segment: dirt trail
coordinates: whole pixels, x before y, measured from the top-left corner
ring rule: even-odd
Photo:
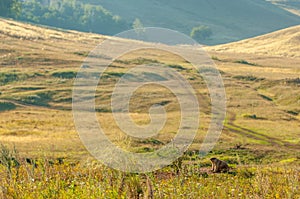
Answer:
[[[234,123],[236,119],[236,115],[234,112],[228,111],[227,113],[228,117],[228,121],[227,124],[225,124],[224,128],[230,131],[235,133],[240,134],[246,137],[257,140],[261,140],[269,143],[274,146],[279,147],[283,147],[283,146],[290,149],[300,149],[300,146],[286,142],[277,138],[272,137],[264,134],[259,133],[249,129],[239,126]]]

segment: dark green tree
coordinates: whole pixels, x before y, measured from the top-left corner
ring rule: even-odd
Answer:
[[[12,17],[17,18],[20,13],[21,7],[21,2],[18,1],[20,0],[0,0],[0,16],[5,17]]]
[[[20,17],[21,20],[57,27],[66,29],[70,29],[89,32],[93,32],[103,34],[113,35],[122,31],[128,29],[128,24],[124,21],[118,16],[114,15],[107,10],[101,6],[84,3],[80,1],[76,0],[64,0],[53,2],[49,5],[45,4],[42,0],[27,0],[22,3],[22,14]]]
[[[211,37],[213,33],[211,29],[207,26],[205,26],[201,25],[203,26],[198,26],[193,28],[190,35],[192,38],[199,42],[204,42]]]

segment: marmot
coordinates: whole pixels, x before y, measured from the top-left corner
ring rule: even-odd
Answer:
[[[210,160],[212,163],[212,171],[216,173],[224,171],[224,172],[228,172],[229,171],[229,167],[227,163],[223,161],[216,158],[211,158]]]

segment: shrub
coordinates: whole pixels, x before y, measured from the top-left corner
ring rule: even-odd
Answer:
[[[183,66],[174,64],[172,64],[170,65],[167,66],[174,69],[182,70],[186,70]]]
[[[211,37],[213,33],[211,29],[207,26],[205,26],[201,25],[203,26],[198,26],[193,28],[190,34],[190,36],[194,39],[199,42],[201,42],[205,41]]]
[[[243,60],[236,60],[238,61],[234,61],[234,63],[238,63],[247,65],[256,66],[257,66],[257,64],[248,62],[249,61]]]
[[[132,27],[135,31],[137,34],[141,34],[144,33],[145,29],[144,31],[144,27],[141,21],[139,20],[141,19],[136,18],[133,23],[132,26]]]

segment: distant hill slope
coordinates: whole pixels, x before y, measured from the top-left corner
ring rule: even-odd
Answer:
[[[268,34],[254,38],[244,40],[237,42],[211,47],[207,47],[210,50],[221,52],[229,52],[250,53],[261,54],[275,56],[300,57],[300,26],[295,26]]]
[[[79,40],[86,40],[93,39],[93,37],[102,37],[101,35],[88,33],[84,33],[76,31],[60,29],[58,28],[49,27],[40,25],[38,26],[33,24],[21,22],[13,20],[5,19],[0,17],[0,38],[4,40],[5,39],[16,39],[33,41],[40,40],[44,40],[49,42],[53,40],[74,40],[75,38]],[[3,42],[0,48],[4,46]]]
[[[273,4],[278,6],[292,13],[300,16],[300,0],[267,0],[269,1],[273,3]]]
[[[115,14],[119,15],[124,19],[128,21],[132,21],[136,18],[140,19],[144,26],[156,26],[174,29],[189,34],[193,26],[204,25],[209,26],[213,32],[213,37],[205,44],[215,44],[226,43],[252,37],[271,32],[277,30],[300,24],[300,17],[293,14],[267,1],[261,0],[232,0],[228,1],[220,0],[185,0],[187,1],[177,0],[170,1],[164,0],[114,0],[89,0],[88,2],[101,5]]]

